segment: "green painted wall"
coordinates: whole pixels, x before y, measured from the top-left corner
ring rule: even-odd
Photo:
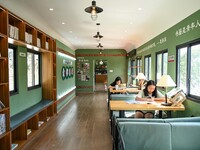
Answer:
[[[151,54],[152,60],[152,76],[155,81],[155,60],[156,52],[167,49],[168,51],[168,56],[173,56],[174,54],[175,58],[174,62],[168,62],[168,73],[174,80],[175,82],[176,76],[176,46],[177,46],[184,43],[195,40],[200,38],[200,10],[193,14],[177,24],[159,35],[143,45],[141,47],[137,48],[137,52],[136,56],[142,56],[143,61],[144,60],[144,56]],[[195,116],[199,116],[200,114],[200,108],[199,110],[200,104],[189,100],[188,100],[184,102],[185,108],[186,106],[186,111],[182,112],[178,112],[173,115],[182,116],[190,116],[194,115]],[[192,25],[193,24],[196,26],[192,29],[191,27],[189,31],[186,31],[187,27]],[[182,31],[182,34],[180,34],[180,31]]]
[[[75,51],[77,62],[78,64],[79,58],[84,58],[85,62],[88,62],[90,65],[90,80],[88,81],[81,81],[76,78],[76,85],[77,87],[81,86],[85,86],[89,88],[77,88],[77,91],[80,92],[93,92],[93,87],[94,81],[93,83],[94,66],[95,68],[94,64],[95,60],[107,60],[108,79],[108,85],[112,82],[113,82],[116,77],[119,76],[121,77],[123,82],[126,82],[127,78],[127,62],[126,51],[121,49],[104,49],[102,55],[97,55],[99,54],[99,50],[97,49],[79,49]],[[82,55],[81,57],[77,56],[77,55]],[[108,72],[111,70],[113,70],[113,72]],[[77,68],[76,69],[77,71]]]
[[[27,61],[26,57],[23,57],[19,56],[19,54],[20,52],[25,53],[27,53],[27,48],[18,46],[17,51],[17,66],[18,70],[17,74],[18,88],[19,90],[17,94],[10,96],[10,115],[12,116],[39,102],[42,98],[42,88],[39,88],[31,90],[28,91],[27,86]]]
[[[62,98],[64,96],[72,89],[75,87],[75,60],[74,60],[66,55],[60,55],[58,51],[57,52],[57,56],[56,60],[57,66],[56,71],[57,69],[57,98],[58,100]],[[64,79],[62,77],[62,67],[73,67],[74,71],[74,75],[73,77],[69,77]],[[62,109],[62,107],[66,105],[74,96],[75,98],[75,91],[74,91],[65,98],[65,99],[58,103],[57,107],[58,111]],[[75,52],[71,49],[62,43],[58,41],[56,41],[56,45],[59,49],[60,48],[65,51],[70,53],[71,54],[75,55]],[[69,65],[63,63],[63,60],[67,61],[73,63]]]

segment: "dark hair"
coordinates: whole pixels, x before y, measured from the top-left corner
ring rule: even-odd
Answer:
[[[117,81],[121,81],[122,84],[122,81],[121,77],[117,76],[119,77],[116,77],[114,82],[109,85],[114,86],[115,86]]]
[[[148,96],[148,88],[147,90],[148,86],[153,85],[155,86],[155,90],[153,91],[152,96],[156,98],[157,96],[157,90],[156,86],[155,81],[151,80],[149,80],[146,85],[145,88],[144,90],[143,88],[144,95],[147,96]]]

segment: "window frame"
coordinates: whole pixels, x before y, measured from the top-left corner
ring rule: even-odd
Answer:
[[[29,59],[27,58],[28,56],[28,52],[33,54],[36,55],[34,54],[38,55],[38,60],[39,58],[38,63],[38,68],[39,66],[38,71],[39,83],[36,85],[35,85],[28,87],[28,63],[27,66],[27,89],[30,90],[36,89],[41,87],[41,68],[42,70],[41,65],[42,59],[41,61],[42,56],[41,58],[41,53],[30,49],[27,49],[27,57],[26,56],[27,60]]]
[[[142,58],[141,57],[137,57],[136,60],[136,75],[138,75],[138,73],[142,72]]]
[[[134,63],[136,63],[135,59],[133,60],[131,60],[130,64],[131,62],[131,74],[132,76],[136,76],[136,64]]]
[[[144,57],[144,73],[147,80],[150,80],[151,74],[151,62],[152,60],[151,55],[147,55],[145,56]],[[146,60],[145,62],[146,58],[148,61],[148,65],[147,63],[148,67],[148,68],[146,68]],[[146,71],[148,72],[146,75]],[[147,70],[145,69],[149,69]]]
[[[156,61],[155,61],[156,63],[155,63],[155,82],[157,83],[158,81],[157,81],[157,71],[158,71],[157,64],[158,63],[158,60],[157,57],[159,54],[162,54],[162,64],[161,64],[161,77],[163,74],[164,73],[163,67],[164,68],[164,60],[163,57],[166,52],[168,56],[168,49],[165,49],[165,50],[161,50],[162,51],[156,52],[155,56],[156,55],[155,58],[156,58]],[[168,66],[167,66],[167,72],[168,72]],[[168,58],[168,57],[167,57]],[[168,65],[168,64],[167,64]]]
[[[180,68],[179,70],[180,64],[179,66],[180,57],[179,52],[181,48],[187,48],[187,63],[186,61],[187,66],[186,71],[187,69],[186,78],[186,86],[187,88],[185,93],[187,98],[193,101],[200,103],[200,96],[192,95],[190,92],[190,86],[191,64],[191,59],[192,61],[191,54],[191,47],[199,44],[200,46],[200,39],[195,39],[197,40],[190,41],[183,44],[178,45],[177,47],[176,45],[176,83],[177,87],[180,87],[180,81],[179,83],[180,79],[179,74],[180,74],[179,72]]]
[[[9,90],[10,96],[11,95],[13,95],[18,93],[18,82],[17,77],[18,79],[17,72],[17,68],[18,70],[17,65],[17,46],[13,45],[14,44],[9,44],[8,47],[9,49],[13,49],[13,53],[14,57],[13,56],[14,64],[14,90],[10,90],[12,91]]]

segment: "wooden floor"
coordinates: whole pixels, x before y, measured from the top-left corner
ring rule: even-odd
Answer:
[[[109,124],[109,111],[108,113],[106,98],[107,100],[107,92],[96,92],[93,94],[83,94],[79,95],[73,100],[64,108],[60,111],[56,117],[49,121],[39,134],[36,135],[34,139],[23,148],[23,150],[112,150],[112,143]]]

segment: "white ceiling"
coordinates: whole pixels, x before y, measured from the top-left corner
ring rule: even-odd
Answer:
[[[0,4],[39,29],[62,42],[74,50],[79,49],[96,49],[98,44],[98,40],[92,37],[99,31],[104,37],[100,41],[104,49],[124,49],[128,52],[140,46],[154,37],[176,24],[196,11],[200,9],[200,0],[96,0],[97,6],[103,8],[103,12],[98,14],[98,18],[96,22],[91,20],[90,15],[83,10],[91,5],[92,0],[0,0]],[[49,11],[49,8],[54,8],[54,11]],[[99,28],[95,23],[100,23]],[[64,26],[61,22],[65,22]],[[137,8],[143,9],[141,11]]]

